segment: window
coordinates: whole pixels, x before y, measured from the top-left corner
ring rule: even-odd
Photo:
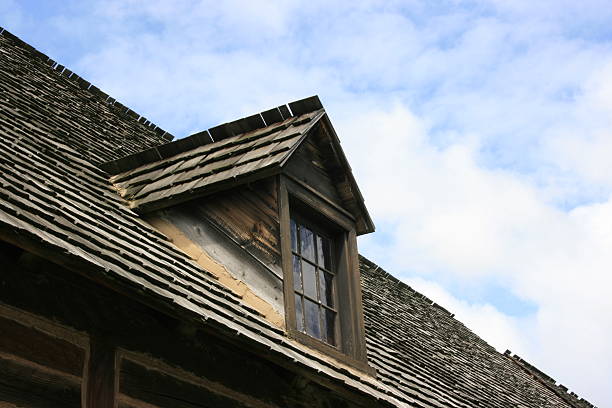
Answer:
[[[298,180],[280,175],[279,200],[281,235],[281,245],[286,325],[289,336],[309,346],[372,374],[373,369],[367,365],[359,273],[359,262],[357,253],[355,220],[350,214]]]
[[[292,265],[295,303],[296,329],[332,345],[336,344],[336,320],[337,315],[334,285],[335,283],[334,262],[332,256],[332,239],[292,215],[290,222],[291,234]]]

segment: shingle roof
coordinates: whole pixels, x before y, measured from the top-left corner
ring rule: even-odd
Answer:
[[[209,325],[245,339],[256,349],[264,350],[341,383],[356,391],[372,395],[395,406],[438,407],[588,407],[588,403],[579,401],[514,357],[498,353],[444,310],[362,257],[361,264],[368,358],[377,371],[376,379],[349,369],[341,368],[303,346],[287,339],[283,332],[265,320],[142,220],[119,197],[108,182],[108,174],[91,164],[161,143],[154,126],[140,123],[131,116],[118,112],[96,93],[78,87],[79,80],[68,79],[57,69],[45,64],[47,58],[3,31],[0,35],[0,199],[0,238],[39,252],[78,270],[87,270],[91,277],[122,286],[138,297],[162,304],[189,318],[206,320]]]
[[[568,407],[592,408],[591,404],[572,395],[558,385],[548,376],[546,380],[535,368],[517,364],[517,357],[500,353],[472,332],[447,311],[386,272],[370,261],[362,257],[360,261],[368,354],[370,362],[376,369],[380,380],[423,402],[423,406],[434,407]]]
[[[83,157],[95,163],[107,162],[164,143],[174,137],[134,112],[66,68],[41,53],[0,27],[0,106],[2,114],[0,125],[5,129],[27,126],[29,132],[44,137],[48,135],[61,139],[64,143],[72,147]]]
[[[209,142],[182,152],[163,158],[161,149],[168,145],[150,149],[156,152],[144,152],[148,158],[157,155],[160,159],[122,172],[112,177],[111,181],[118,189],[121,196],[129,200],[131,208],[146,209],[153,209],[160,206],[162,202],[171,198],[174,202],[181,201],[182,197],[191,197],[205,191],[209,191],[217,185],[230,180],[234,183],[239,180],[257,173],[280,166],[299,142],[324,114],[323,108],[289,117],[279,122],[227,137],[214,142]],[[117,168],[120,161],[104,164],[107,169]],[[143,159],[129,157],[124,160],[139,163]],[[172,154],[177,150],[171,149]]]
[[[225,189],[280,173],[307,137],[318,129],[325,129],[327,152],[326,161],[334,165],[335,186],[344,205],[355,218],[358,235],[374,231],[374,227],[350,167],[327,115],[318,97],[312,96],[279,107],[209,129],[187,137],[108,162],[100,164],[100,168],[113,175],[110,179],[120,195],[128,201],[131,208],[140,213],[148,212],[171,206]]]

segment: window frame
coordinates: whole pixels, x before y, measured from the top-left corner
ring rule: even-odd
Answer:
[[[356,224],[354,218],[307,185],[287,175],[279,175],[279,204],[280,236],[283,273],[283,287],[286,329],[288,336],[308,346],[331,356],[349,365],[370,373],[375,372],[367,363],[363,315],[356,236]],[[295,217],[312,223],[333,239],[333,262],[335,262],[335,300],[337,304],[336,342],[335,346],[297,330],[295,306],[295,297],[293,277],[290,221],[292,212],[298,215]]]
[[[300,263],[302,281],[305,283],[303,263],[311,265],[315,271],[315,284],[317,288],[316,299],[306,292],[306,287],[301,285],[301,293],[296,286],[294,279],[293,296],[295,297],[300,296],[304,302],[309,301],[316,303],[319,308],[319,318],[321,323],[324,319],[320,311],[328,310],[334,313],[333,336],[333,344],[327,340],[319,339],[333,347],[337,347],[339,343],[339,305],[337,289],[338,283],[337,267],[335,243],[337,240],[338,233],[331,232],[323,223],[314,221],[303,216],[304,211],[290,211],[290,224],[295,221],[298,242],[296,250],[292,249],[292,262],[297,257]],[[314,240],[315,259],[310,260],[302,253],[300,232],[302,228],[306,228],[312,232]],[[320,237],[329,242],[329,266],[326,267],[320,264],[317,241]],[[324,295],[321,292],[320,282],[322,273],[332,276],[331,293],[331,303],[322,301]],[[302,313],[304,321],[304,328],[306,325],[306,312],[305,303],[302,303]],[[296,323],[296,330],[298,330],[297,313],[295,313]],[[292,270],[292,278],[295,278],[295,270]],[[322,332],[320,336],[324,337],[328,334]],[[293,263],[291,268],[296,269]],[[323,329],[322,324],[319,328]],[[316,339],[318,337],[311,336]]]

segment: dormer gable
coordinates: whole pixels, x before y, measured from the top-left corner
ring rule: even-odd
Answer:
[[[315,193],[330,202],[355,220],[357,228],[357,235],[374,232],[374,225],[365,206],[364,201],[343,151],[338,138],[327,114],[323,114],[317,123],[299,143],[289,157],[283,167],[284,174],[302,183]]]
[[[314,96],[216,127],[173,142],[104,164],[103,169],[113,174],[109,180],[132,209],[140,214],[152,225],[165,234],[180,248],[274,324],[283,328],[289,336],[322,352],[365,370],[369,370],[366,361],[356,236],[373,231],[374,227],[334,129],[318,97]]]
[[[184,138],[100,165],[104,170],[113,175],[111,180],[121,196],[129,202],[131,208],[140,213],[145,213],[172,206],[281,173],[286,173],[312,186],[320,193],[350,213],[358,222],[358,234],[372,232],[374,227],[352,173],[330,121],[317,95],[209,129]]]

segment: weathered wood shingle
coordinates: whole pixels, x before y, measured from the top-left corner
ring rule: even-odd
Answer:
[[[95,163],[100,163],[112,160],[162,144],[172,139],[171,135],[113,99],[85,80],[58,64],[5,30],[0,36],[0,106],[2,127],[12,127],[25,124],[33,130],[47,134],[78,151],[81,156]]]
[[[533,370],[527,369],[516,364],[516,358],[500,353],[472,332],[450,313],[366,259],[360,258],[368,354],[369,363],[376,368],[379,379],[421,402],[422,407],[486,407],[495,408],[518,407],[569,407],[592,408],[591,404],[572,395],[561,388],[551,379],[545,380]]]
[[[108,170],[127,168],[131,163],[142,164],[123,171],[111,177],[111,181],[118,190],[120,195],[130,202],[130,207],[142,211],[148,211],[194,198],[203,193],[208,193],[217,186],[229,181],[234,185],[249,176],[279,167],[291,151],[324,114],[322,108],[267,125],[263,123],[250,123],[252,117],[225,125],[232,134],[226,134],[219,140],[214,142],[205,138],[193,143],[183,144],[181,140],[103,165]]]
[[[317,96],[312,96],[277,108],[221,125],[179,140],[159,146],[100,165],[100,167],[113,175],[110,179],[121,196],[127,200],[131,208],[140,213],[144,213],[172,206],[226,189],[281,173],[304,180],[304,174],[324,173],[327,184],[308,178],[311,185],[315,185],[329,198],[335,199],[356,221],[358,235],[374,231],[374,225],[369,215],[362,196],[329,118]],[[316,155],[302,154],[314,149]]]

